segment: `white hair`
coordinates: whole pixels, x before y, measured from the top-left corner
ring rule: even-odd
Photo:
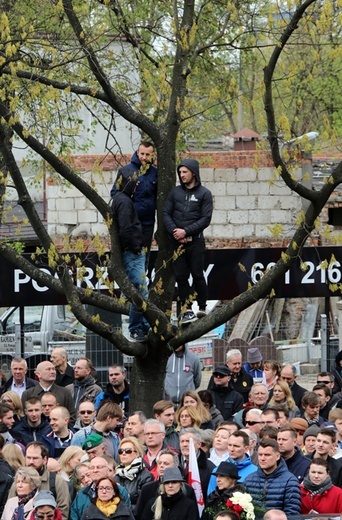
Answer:
[[[226,360],[229,361],[232,356],[238,355],[242,357],[242,354],[240,350],[236,349],[230,349],[232,350],[228,350],[226,354]]]

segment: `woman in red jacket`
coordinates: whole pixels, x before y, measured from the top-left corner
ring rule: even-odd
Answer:
[[[327,461],[321,458],[317,458],[312,460],[310,465],[308,474],[304,479],[301,485],[301,514],[313,513],[328,514],[342,513],[342,489],[332,484],[329,474]]]

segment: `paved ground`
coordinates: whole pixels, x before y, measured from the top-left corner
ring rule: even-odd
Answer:
[[[317,374],[310,374],[306,375],[302,375],[297,377],[297,383],[301,386],[302,386],[308,390],[312,390],[313,386],[316,384],[316,380]],[[207,389],[208,383],[212,373],[211,371],[203,370],[202,373],[202,381],[199,390],[202,390]]]

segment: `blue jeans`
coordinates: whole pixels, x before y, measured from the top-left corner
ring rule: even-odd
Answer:
[[[145,261],[145,253],[137,254],[125,250],[122,257],[124,269],[129,279],[137,290],[141,293],[144,298],[148,299],[148,292],[146,284]],[[149,324],[140,311],[132,304],[130,305],[129,324],[129,331],[132,332],[136,330],[146,333],[150,327]]]

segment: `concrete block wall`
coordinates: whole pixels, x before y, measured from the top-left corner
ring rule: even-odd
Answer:
[[[199,152],[190,154],[200,162],[202,183],[212,191],[214,202],[214,211],[211,223],[205,234],[208,247],[243,247],[282,246],[292,235],[296,218],[302,207],[302,199],[291,191],[275,173],[269,152]],[[47,187],[48,217],[49,232],[57,239],[66,233],[72,237],[91,238],[97,233],[104,238],[108,235],[107,229],[102,217],[90,202],[74,188],[59,187],[51,179]],[[74,166],[82,175],[85,180],[94,186],[100,195],[106,200],[110,201],[110,192],[118,167],[129,162],[129,156],[114,157],[95,155],[79,155],[73,157]],[[280,241],[274,238],[270,229],[274,224],[280,224],[283,228]],[[294,172],[296,179],[301,180],[301,167]]]

